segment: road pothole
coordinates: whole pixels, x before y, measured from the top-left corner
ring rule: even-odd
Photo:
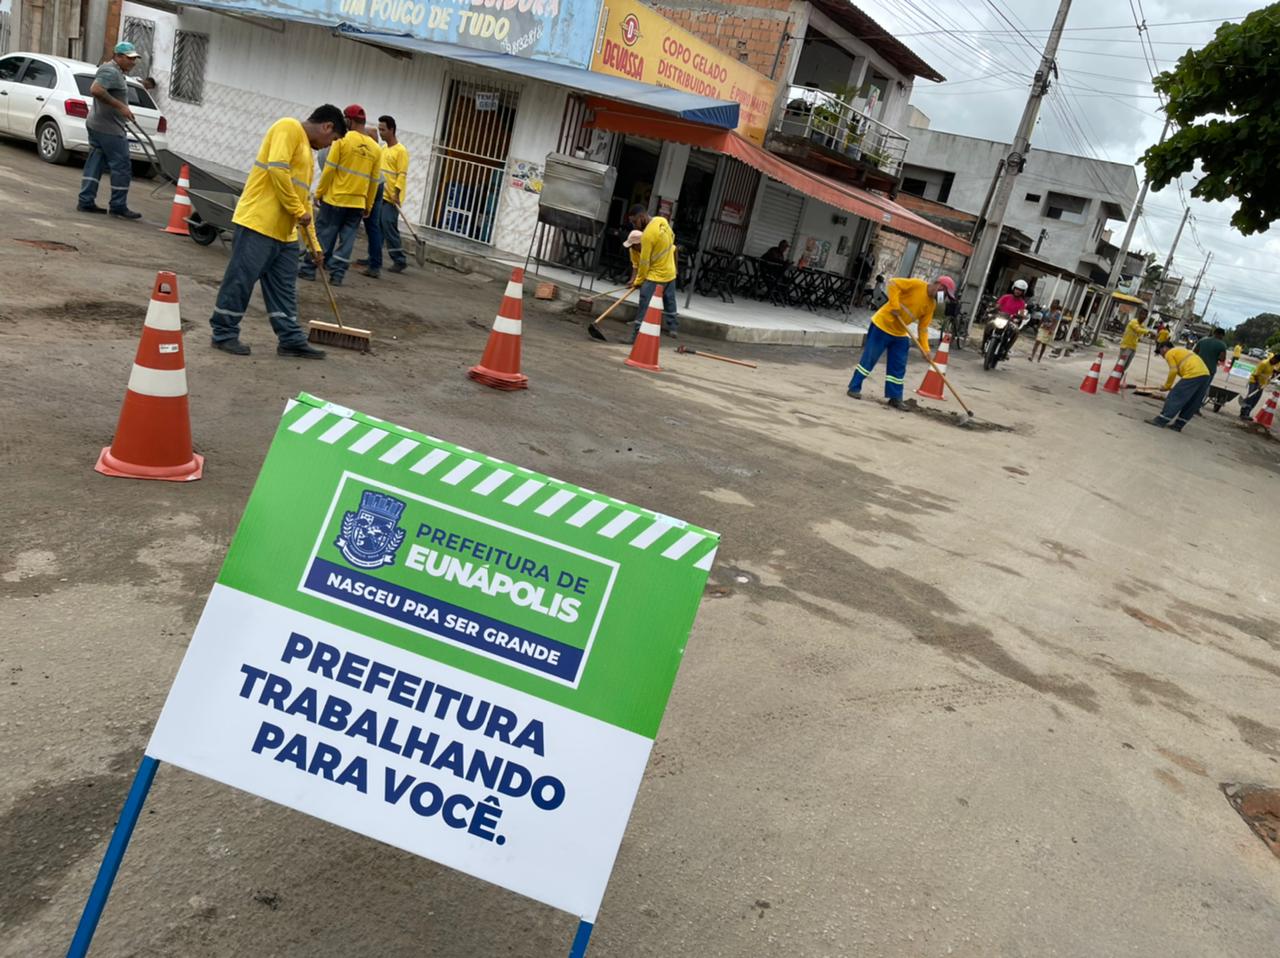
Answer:
[[[57,241],[34,239],[15,239],[15,242],[35,248],[47,251],[62,252],[77,252],[79,248],[73,245]]]
[[[1231,805],[1249,826],[1276,856],[1280,858],[1280,789],[1249,784],[1223,783],[1219,786]]]

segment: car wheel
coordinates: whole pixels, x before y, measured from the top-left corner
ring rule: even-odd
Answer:
[[[37,141],[38,153],[43,161],[54,164],[66,164],[71,156],[64,146],[61,133],[56,120],[47,120],[41,123],[37,131]]]

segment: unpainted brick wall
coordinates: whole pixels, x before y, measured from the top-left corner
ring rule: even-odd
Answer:
[[[779,51],[788,18],[795,5],[791,0],[755,0],[734,4],[711,2],[707,0],[666,0],[649,5],[676,24],[766,76],[770,75]],[[789,50],[784,47],[779,67],[780,72]]]
[[[959,277],[963,269],[965,256],[934,244],[922,243],[911,277],[932,279],[942,272],[955,278]],[[874,248],[876,268],[874,273],[882,273],[888,278],[896,276],[909,239],[906,235],[878,226],[872,242]]]

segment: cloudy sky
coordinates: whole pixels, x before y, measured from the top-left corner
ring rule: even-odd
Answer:
[[[1156,71],[1172,67],[1181,54],[1210,40],[1219,22],[1183,22],[1244,15],[1268,4],[1234,0],[1219,5],[1187,0],[1073,0],[1058,58],[1061,77],[1049,94],[1031,142],[1034,146],[1131,163],[1158,138],[1164,121],[1151,82],[1149,58],[1154,49]],[[1058,6],[1054,0],[856,0],[860,6],[949,79],[942,85],[917,80],[912,102],[929,115],[933,129],[1009,141],[1016,130],[1033,73]],[[1189,197],[1195,174],[1186,174],[1181,181],[1193,215],[1175,253],[1173,272],[1193,281],[1210,250],[1214,255],[1197,301],[1203,309],[1210,288],[1217,287],[1207,313],[1228,327],[1262,311],[1280,312],[1280,291],[1272,292],[1280,254],[1280,232],[1244,237],[1228,225],[1234,205],[1202,202]],[[1166,256],[1182,215],[1183,201],[1174,184],[1149,194],[1131,249],[1157,252],[1160,263]],[[1146,23],[1150,47],[1140,43],[1135,18]],[[1123,224],[1111,223],[1117,241],[1123,234]]]

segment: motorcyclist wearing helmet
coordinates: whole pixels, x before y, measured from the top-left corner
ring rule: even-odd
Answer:
[[[996,304],[996,311],[1006,317],[1013,323],[1015,331],[1009,345],[1009,350],[1017,340],[1017,330],[1025,317],[1027,308],[1026,298],[1028,287],[1026,280],[1018,279],[1012,284],[1011,291],[1000,297]],[[984,352],[993,330],[992,324],[988,323],[983,335],[983,344]],[[1002,362],[1008,358],[1008,349],[999,357]]]

